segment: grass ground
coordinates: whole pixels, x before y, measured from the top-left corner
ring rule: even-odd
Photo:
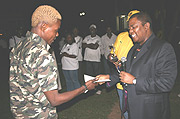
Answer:
[[[113,103],[118,101],[117,93],[115,87],[110,88],[106,88],[105,85],[101,85],[103,86],[98,86],[102,89],[102,93],[101,95],[97,95],[95,90],[89,91],[88,93],[84,94],[82,94],[69,102],[66,103],[57,107],[58,112],[59,116],[60,119],[106,119],[106,118],[115,104]],[[67,91],[66,90],[66,86],[64,78],[65,77],[61,77],[62,85],[62,87],[64,87],[61,92]],[[80,80],[80,83],[82,84],[85,82],[82,80]],[[60,75],[62,76],[62,74]]]
[[[105,88],[104,90],[103,88],[102,93],[103,94],[99,95],[95,94],[95,91],[92,91],[86,94],[83,94],[71,101],[65,104],[58,107],[59,114],[59,118],[62,119],[106,119],[106,116],[107,118],[109,114],[111,109],[113,108],[115,102],[118,100],[117,95],[115,90],[113,89],[109,91],[108,92]]]

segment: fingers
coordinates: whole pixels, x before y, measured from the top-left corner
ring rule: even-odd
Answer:
[[[121,78],[123,74],[122,71],[121,71],[119,75],[120,77]]]
[[[97,75],[96,78],[96,80],[99,80],[100,76],[101,75]]]
[[[90,90],[95,89],[95,87],[99,84],[95,82],[94,81],[96,80],[91,80],[85,83],[89,91]]]
[[[96,75],[96,80],[100,80],[105,79],[105,75],[98,75],[97,77]],[[99,85],[101,85],[105,83],[106,82],[98,82]]]
[[[99,85],[102,85],[106,82],[99,82]]]
[[[121,71],[119,75],[121,77],[118,77],[122,80],[119,81],[124,82],[124,78],[125,72],[123,71]]]
[[[98,84],[96,81],[98,80],[94,79],[92,80],[91,80],[94,85],[97,86]]]
[[[125,72],[123,71],[121,71],[119,75],[121,76],[125,75]]]
[[[109,75],[97,75],[95,78],[95,79],[87,81],[85,84],[87,85],[88,90],[92,90],[93,89],[97,86],[99,85],[97,84],[101,85],[105,83],[106,82],[103,82],[99,81],[101,82],[96,82],[96,81],[105,79],[109,79]]]

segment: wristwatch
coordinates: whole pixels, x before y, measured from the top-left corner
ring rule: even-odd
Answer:
[[[137,78],[133,79],[133,83],[135,86],[136,82],[136,79]]]
[[[88,89],[86,85],[84,83],[83,87],[84,85],[85,89],[84,93],[87,93],[88,91]]]

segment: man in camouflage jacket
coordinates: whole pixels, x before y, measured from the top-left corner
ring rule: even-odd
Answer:
[[[63,93],[58,93],[58,88],[57,81],[58,73],[56,61],[54,55],[48,52],[50,45],[55,39],[59,35],[58,30],[61,24],[61,16],[58,11],[54,8],[50,6],[46,5],[42,5],[37,8],[33,13],[32,18],[32,22],[31,26],[32,26],[31,32],[28,31],[25,39],[21,41],[18,45],[11,50],[10,55],[10,75],[9,79],[10,87],[10,104],[12,113],[15,118],[28,119],[26,118],[50,119],[54,119],[58,118],[57,115],[55,106],[59,105],[68,101],[85,91],[94,89],[97,84],[92,81],[89,81],[79,88],[75,90]]]

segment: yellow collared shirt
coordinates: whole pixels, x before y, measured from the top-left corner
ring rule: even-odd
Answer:
[[[121,57],[127,57],[127,55],[129,51],[133,45],[132,39],[129,37],[129,33],[127,32],[123,32],[118,35],[116,40],[114,44],[114,49],[111,50],[112,55],[113,54],[113,50],[114,50],[116,55],[117,55],[118,59],[121,59]],[[118,89],[123,89],[122,85],[120,83],[116,83],[118,84],[116,85]]]

